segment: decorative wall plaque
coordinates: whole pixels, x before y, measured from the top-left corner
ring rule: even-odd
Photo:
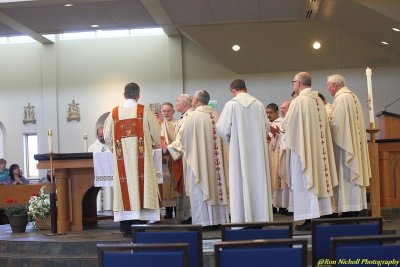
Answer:
[[[79,103],[75,103],[75,101],[73,98],[72,103],[69,103],[68,106],[67,121],[70,121],[75,120],[80,121],[80,112]]]
[[[29,101],[27,106],[24,106],[24,117],[23,122],[24,124],[31,123],[36,124],[35,112],[34,108],[36,107],[31,105]]]

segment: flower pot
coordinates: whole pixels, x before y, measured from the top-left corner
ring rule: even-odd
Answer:
[[[35,219],[35,228],[38,230],[50,230],[51,228],[51,221],[50,217],[47,217],[47,218],[40,219],[42,218]]]
[[[28,215],[26,214],[24,215],[14,215],[8,216],[9,222],[13,233],[21,233],[25,232],[28,221]]]

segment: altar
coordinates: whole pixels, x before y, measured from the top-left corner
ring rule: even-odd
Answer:
[[[55,176],[57,195],[57,205],[58,209],[57,224],[57,233],[62,234],[71,231],[82,231],[84,224],[97,224],[97,218],[96,200],[100,187],[94,187],[94,178],[93,157],[93,153],[73,153],[57,154],[53,154],[53,167],[55,171]],[[50,169],[51,167],[49,154],[37,154],[34,158],[39,161],[37,165],[37,169]]]

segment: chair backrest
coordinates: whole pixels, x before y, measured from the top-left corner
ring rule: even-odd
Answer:
[[[373,235],[378,235],[382,234],[382,230],[383,224],[382,217],[359,217],[355,218],[342,218],[320,219],[312,219],[312,265],[316,267],[318,260],[322,259],[327,260],[332,259],[331,252],[331,244],[330,239],[331,237],[348,236]]]
[[[188,245],[185,243],[177,243],[173,244],[97,244],[98,264],[99,267],[112,267],[116,266],[121,267],[132,267],[136,266],[145,267],[161,267],[159,266],[168,267],[188,267]]]
[[[215,265],[217,267],[241,267],[245,266],[258,267],[275,266],[284,267],[307,267],[307,241],[302,239],[270,239],[268,240],[256,240],[234,241],[230,241],[215,243],[214,247]]]
[[[203,267],[202,234],[202,229],[201,225],[131,225],[132,233],[133,243],[187,243],[189,247],[189,267]]]
[[[288,238],[292,238],[293,234],[293,226],[292,222],[261,222],[257,223],[240,223],[222,224],[221,227],[222,237],[222,241],[235,241],[244,240],[265,239]]]
[[[345,237],[335,237],[331,238],[332,253],[336,266],[357,266],[366,265],[383,266],[396,265],[396,263],[384,264],[382,261],[390,262],[394,260],[399,260],[400,252],[400,235],[373,235],[369,236]]]

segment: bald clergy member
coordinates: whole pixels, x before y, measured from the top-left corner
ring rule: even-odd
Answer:
[[[229,222],[229,216],[227,206],[227,195],[223,162],[221,139],[217,136],[215,126],[217,119],[217,114],[211,107],[207,106],[210,99],[208,92],[204,90],[199,90],[195,94],[192,100],[192,105],[195,109],[183,123],[178,132],[175,142],[168,146],[169,150],[173,158],[179,152],[183,153],[183,157],[185,177],[185,190],[190,198],[192,218],[192,223],[204,226],[210,226],[217,225]]]
[[[272,212],[271,185],[269,170],[267,135],[269,131],[269,123],[265,113],[264,105],[254,97],[247,93],[247,89],[244,81],[240,79],[236,79],[231,83],[230,88],[233,98],[226,103],[216,126],[218,134],[230,145],[229,152],[229,181],[230,203],[231,219],[232,223],[271,221],[273,220]]]
[[[173,161],[173,160],[166,149],[163,153],[163,182],[162,187],[163,205],[165,208],[165,214],[164,218],[167,219],[173,218],[173,211],[176,206],[176,201],[178,194],[177,182],[180,181],[182,174],[182,163],[178,161]],[[167,145],[173,142],[175,139],[176,134],[175,131],[177,121],[173,117],[175,111],[172,103],[168,102],[164,102],[161,107],[161,114],[162,118],[161,129],[161,144]]]
[[[113,185],[114,199],[113,203],[114,221],[124,221],[121,226],[124,231],[124,236],[131,236],[130,226],[133,222],[132,220],[160,221],[159,193],[152,153],[152,144],[159,145],[160,141],[160,133],[161,129],[157,120],[153,113],[149,108],[137,103],[140,95],[140,87],[135,83],[130,83],[125,86],[124,95],[125,101],[122,105],[114,108],[106,120],[104,126],[104,138],[112,151],[114,156],[114,174]]]
[[[309,230],[311,226],[310,219],[332,214],[332,203],[333,189],[337,184],[337,178],[333,150],[331,134],[324,104],[318,95],[318,92],[311,89],[311,75],[305,72],[301,72],[296,74],[292,82],[293,88],[298,95],[290,104],[289,109],[283,121],[282,126],[286,133],[286,140],[287,148],[291,150],[290,166],[292,183],[294,210],[294,221],[306,220],[303,225],[297,225],[296,230]]]
[[[345,79],[340,75],[336,75],[327,76],[327,88],[329,92],[334,98],[333,107],[329,119],[332,134],[339,185],[334,191],[335,195],[335,204],[338,208],[337,212],[341,213],[346,217],[358,216],[360,211],[367,208],[366,191],[371,175],[366,133],[362,108],[359,99],[354,93],[345,86]]]

